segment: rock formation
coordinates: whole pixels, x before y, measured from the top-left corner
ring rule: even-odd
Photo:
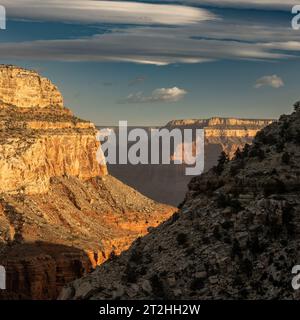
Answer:
[[[57,88],[48,80],[39,76],[36,72],[12,66],[0,66],[0,265],[6,266],[7,276],[7,290],[0,293],[3,298],[31,298],[36,299],[55,298],[64,284],[81,276],[103,261],[127,248],[133,240],[146,233],[148,228],[156,225],[171,215],[175,209],[153,202],[108,174],[106,166],[100,166],[96,160],[96,153],[100,144],[96,139],[96,130],[93,123],[76,118],[71,111],[64,107],[62,97]]]
[[[229,127],[231,126],[238,127],[236,126],[253,128],[258,127],[264,127],[268,125],[274,121],[273,119],[247,119],[231,118],[214,117],[207,119],[193,119],[177,120],[173,120],[168,123],[165,127],[188,127],[192,126],[205,128],[208,127]]]
[[[193,178],[189,185],[189,190],[180,210],[169,219],[143,238],[135,241],[128,251],[123,252],[121,256],[100,266],[96,271],[68,285],[60,294],[61,299],[247,299],[300,299],[300,292],[293,289],[291,283],[293,277],[292,268],[300,262],[300,185],[299,181],[300,169],[300,108],[289,116],[284,116],[258,133],[251,146],[247,145],[242,152],[238,152],[230,162],[224,153],[214,168],[200,176]]]
[[[205,138],[206,152],[212,153],[213,149],[218,148],[218,152],[207,156],[210,160],[206,164],[206,169],[209,169],[216,164],[220,151],[224,151],[231,159],[238,148],[242,149],[246,144],[250,144],[258,132],[265,127],[275,121],[271,119],[250,119],[228,118],[215,117],[207,119],[198,119],[176,120],[170,121],[166,126],[167,128],[172,129],[178,128],[182,130],[187,129],[204,129],[205,133]]]
[[[61,94],[55,85],[52,84],[51,81],[46,78],[40,76],[37,72],[9,65],[0,65],[0,100],[4,103],[15,106],[19,108],[36,108],[34,107],[44,108],[48,107],[55,108],[63,108],[63,99]]]

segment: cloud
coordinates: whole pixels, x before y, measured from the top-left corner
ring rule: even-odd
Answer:
[[[179,5],[167,4],[153,4],[130,1],[105,1],[83,0],[70,0],[66,1],[58,0],[2,0],[1,3],[7,10],[9,18],[32,19],[58,21],[89,23],[108,23],[127,24],[150,25],[154,24],[171,25],[179,25],[192,24],[201,21],[218,19],[214,14],[207,10]]]
[[[291,58],[291,55],[286,54],[282,43],[279,44],[283,52],[277,51],[275,42],[270,49],[265,42],[251,43],[233,40],[213,39],[193,39],[187,30],[177,30],[175,38],[174,32],[163,28],[134,28],[126,30],[126,32],[114,32],[101,35],[97,35],[89,38],[73,39],[28,41],[15,43],[0,43],[0,58],[28,60],[73,61],[98,61],[111,62],[115,61],[124,62],[132,62],[144,64],[151,64],[161,66],[176,63],[199,63],[222,59],[243,60],[274,60]]]
[[[142,92],[130,94],[120,102],[125,103],[157,103],[166,102],[168,103],[173,102],[177,102],[182,99],[184,98],[187,93],[187,91],[183,89],[181,89],[177,87],[172,87],[174,88],[159,88],[152,91],[151,95],[147,96],[145,96]]]
[[[299,0],[284,0],[286,1],[278,0],[181,0],[180,3],[191,5],[208,5],[220,7],[241,8],[246,8],[269,9],[273,9],[286,10],[290,11],[293,5],[299,4]],[[165,0],[168,2],[174,2],[174,0]],[[154,2],[158,2],[161,0],[157,0]]]
[[[256,81],[255,88],[270,87],[275,88],[279,88],[284,86],[284,82],[283,81],[279,76],[275,75],[271,75],[269,76],[264,76],[260,78]]]
[[[260,20],[256,24],[254,15],[254,22],[244,21],[237,17],[223,15],[223,19],[199,21],[195,23],[188,23],[187,15],[182,11],[171,11],[171,18],[168,10],[161,10],[162,5],[155,5],[157,12],[146,4],[126,1],[110,1],[107,5],[105,15],[102,6],[92,11],[94,7],[107,1],[75,0],[70,0],[67,5],[62,1],[54,0],[36,1],[24,0],[25,8],[21,10],[20,1],[6,1],[8,6],[12,6],[12,14],[15,12],[21,16],[33,14],[36,18],[42,20],[45,15],[60,20],[70,17],[70,19],[106,19],[112,22],[124,23],[129,20],[133,23],[141,20],[144,15],[153,15],[158,24],[160,19],[167,23],[180,23],[185,19],[186,24],[167,26],[159,25],[137,26],[127,25],[125,29],[118,24],[110,26],[107,33],[82,38],[43,40],[16,42],[0,42],[0,59],[63,61],[132,62],[142,64],[150,64],[160,66],[179,63],[200,63],[224,59],[237,60],[253,60],[274,61],[294,58],[300,55],[300,48],[299,33],[268,19],[265,23]],[[142,5],[142,11],[134,15],[126,9],[130,8],[131,3],[133,7]],[[79,5],[78,16],[70,14],[76,9],[75,3]],[[192,9],[198,12],[198,8],[190,8],[178,5],[180,9]],[[142,83],[142,79],[137,79],[128,85]],[[51,10],[60,6],[60,10],[55,11]],[[93,17],[93,11],[98,12],[97,16]],[[18,10],[13,6],[19,2]],[[32,7],[28,6],[29,3],[35,3]],[[240,1],[226,1],[236,3]],[[50,4],[52,9],[48,12]],[[81,6],[85,2],[87,6]],[[167,8],[173,8],[171,4]],[[256,1],[245,1],[254,3]]]

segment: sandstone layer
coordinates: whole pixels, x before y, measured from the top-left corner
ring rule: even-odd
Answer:
[[[213,117],[208,119],[195,119],[173,120],[171,121],[165,126],[170,127],[184,127],[188,126],[188,127],[192,126],[201,127],[217,127],[219,126],[228,127],[232,126],[237,127],[237,126],[244,127],[264,127],[270,124],[275,120],[271,119],[251,119],[229,118],[217,117]]]
[[[205,137],[206,153],[218,146],[220,150],[225,152],[231,159],[234,155],[234,154],[238,148],[242,149],[247,144],[251,143],[256,134],[265,127],[273,122],[273,119],[248,119],[230,118],[215,117],[207,119],[197,119],[175,120],[170,121],[166,126],[167,128],[172,129],[178,128],[182,130],[187,129],[203,129],[205,133]],[[209,169],[216,164],[217,158],[220,154],[216,154],[211,156],[209,161],[206,165],[206,169]]]
[[[189,190],[180,210],[145,237],[134,242],[130,249],[114,260],[105,263],[92,273],[72,283],[63,290],[60,299],[224,299],[300,299],[300,292],[292,288],[292,268],[300,262],[300,133],[300,107],[291,116],[284,116],[258,133],[251,146],[246,145],[243,152],[237,152],[233,160],[229,161],[225,154],[221,156],[217,165],[208,172],[198,177],[193,178],[189,185]]]
[[[105,165],[100,166],[96,160],[96,154],[99,148],[94,123],[76,118],[63,104],[62,96],[56,87],[47,79],[41,77],[35,72],[12,66],[0,66],[0,265],[5,265],[7,272],[7,290],[0,297],[9,298],[54,299],[64,284],[81,276],[113,255],[118,254],[129,246],[133,240],[147,232],[147,228],[158,224],[172,214],[173,208],[155,203],[109,175]]]
[[[9,65],[0,65],[0,100],[4,103],[22,108],[31,108],[38,107],[42,108],[47,107],[63,107],[63,99],[61,94],[55,85],[48,79],[40,76],[37,72]]]

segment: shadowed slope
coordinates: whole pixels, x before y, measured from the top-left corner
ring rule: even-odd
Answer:
[[[228,161],[225,156],[221,157],[217,167],[191,181],[186,198],[179,212],[143,238],[134,242],[130,249],[114,260],[104,264],[93,273],[73,282],[62,291],[60,299],[128,299],[150,299],[155,298],[174,299],[300,299],[299,291],[294,291],[291,285],[293,266],[300,263],[300,129],[300,108],[290,116],[282,116],[279,121],[268,126],[257,135],[252,146],[246,146],[242,153],[237,153],[234,160]]]

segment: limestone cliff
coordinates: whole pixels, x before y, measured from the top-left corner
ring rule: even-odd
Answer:
[[[41,77],[35,72],[12,66],[0,66],[0,264],[5,266],[7,271],[7,290],[0,293],[2,298],[31,298],[36,299],[55,298],[64,284],[87,273],[98,264],[127,248],[133,240],[147,232],[147,228],[155,225],[164,220],[173,212],[173,208],[155,203],[108,175],[106,165],[100,166],[96,160],[96,153],[100,144],[96,139],[96,129],[92,123],[73,116],[72,112],[63,106],[62,96],[56,87],[47,79]]]
[[[248,119],[230,118],[214,117],[207,119],[198,119],[172,120],[165,126],[170,129],[178,128],[182,130],[185,129],[204,129],[205,135],[206,152],[209,152],[212,146],[219,147],[221,151],[224,151],[231,159],[238,148],[242,149],[247,144],[251,143],[257,132],[273,122],[275,120],[269,119]],[[214,165],[217,158],[213,161],[211,158],[210,164],[206,163],[206,168],[209,169]],[[216,155],[218,158],[219,154]]]
[[[38,107],[42,108],[47,107],[63,107],[63,99],[61,94],[55,85],[52,84],[50,80],[40,76],[37,72],[9,65],[0,65],[0,101],[7,104],[22,108],[31,108]]]
[[[173,120],[169,122],[166,126],[168,127],[189,126],[195,126],[204,128],[205,127],[216,127],[221,126],[226,127],[233,126],[238,127],[236,126],[245,127],[264,127],[268,125],[274,121],[274,119],[247,119],[231,118],[215,117],[211,117],[213,118],[205,119],[193,119],[177,120]]]
[[[34,72],[12,67],[0,67],[0,101],[6,101],[0,104],[0,191],[11,193],[23,191],[28,194],[44,193],[49,190],[51,176],[73,176],[84,179],[105,175],[107,171],[105,166],[99,167],[95,157],[100,143],[95,140],[96,130],[92,123],[74,117],[71,111],[62,106],[61,94],[50,81],[40,77]],[[11,85],[13,90],[4,89],[4,82],[7,88]],[[24,94],[24,100],[21,99]]]
[[[61,92],[47,79],[39,76],[36,72],[17,67],[1,65],[0,70],[0,192],[11,193],[40,194],[49,191],[51,177],[57,177],[70,176],[85,180],[107,174],[106,165],[100,166],[96,160],[96,154],[100,144],[95,139],[96,131],[95,126],[91,122],[82,120],[74,116],[70,110],[64,107]]]
[[[300,263],[300,185],[299,181],[300,169],[300,102],[291,116],[284,116],[258,133],[251,146],[247,145],[242,152],[237,152],[233,160],[229,161],[224,155],[220,158],[217,166],[198,177],[193,178],[189,185],[189,190],[180,210],[148,235],[134,242],[130,249],[114,260],[106,263],[93,273],[67,286],[60,295],[60,299],[276,299],[300,299],[300,291],[293,289],[291,282],[293,277],[292,268]]]

